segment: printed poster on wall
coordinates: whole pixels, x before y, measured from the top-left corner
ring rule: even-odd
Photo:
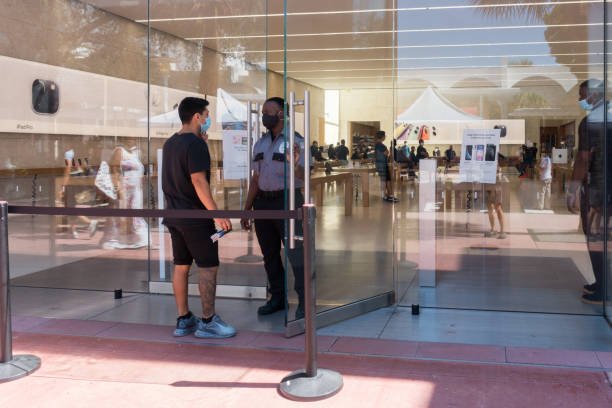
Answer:
[[[233,180],[246,179],[248,170],[247,164],[248,158],[247,146],[248,142],[247,137],[247,109],[246,104],[240,101],[227,92],[222,89],[218,89],[217,96],[216,122],[221,125],[223,142],[223,175],[226,180],[231,179]]]
[[[464,129],[460,161],[460,180],[463,182],[476,182],[488,184],[495,184],[497,179],[498,157],[500,138],[500,129]]]

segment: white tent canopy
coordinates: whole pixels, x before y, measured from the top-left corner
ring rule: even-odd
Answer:
[[[463,112],[449,101],[435,91],[432,87],[427,87],[415,102],[397,117],[397,122],[428,121],[469,121],[480,120],[480,117]]]

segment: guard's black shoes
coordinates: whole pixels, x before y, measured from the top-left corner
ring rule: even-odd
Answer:
[[[298,320],[304,318],[305,314],[304,309],[304,307],[302,303],[298,304],[295,314],[295,319]]]
[[[286,309],[285,308],[285,302],[281,300],[281,301],[274,299],[270,299],[270,300],[260,307],[258,308],[257,313],[260,315],[266,315],[274,313],[278,311]]]

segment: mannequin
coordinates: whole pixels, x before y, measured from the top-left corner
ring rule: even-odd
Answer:
[[[113,183],[117,191],[118,198],[112,204],[114,208],[143,209],[143,197],[142,184],[144,173],[144,166],[139,158],[139,149],[135,146],[128,150],[122,145],[118,145],[113,151],[109,164]],[[147,225],[144,219],[140,217],[122,218],[115,217],[110,219],[103,240],[103,249],[134,249],[146,246],[148,242],[148,234]]]

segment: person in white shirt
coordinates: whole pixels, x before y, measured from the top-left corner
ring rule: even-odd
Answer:
[[[540,188],[538,204],[539,204],[539,210],[550,209],[551,190],[552,178],[552,163],[549,155],[547,151],[544,151],[541,157],[539,165],[539,175],[541,188]]]

